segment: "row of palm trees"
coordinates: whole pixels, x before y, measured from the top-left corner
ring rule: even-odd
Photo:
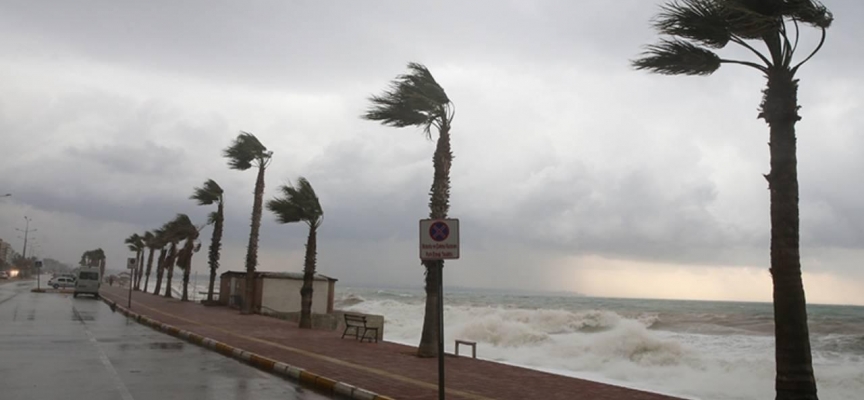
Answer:
[[[645,53],[632,63],[635,68],[670,75],[709,75],[725,64],[743,65],[760,71],[768,80],[759,116],[770,125],[771,172],[765,176],[769,185],[771,201],[771,274],[773,279],[777,370],[776,381],[777,399],[817,399],[812,366],[799,252],[799,218],[795,126],[799,119],[797,97],[797,70],[820,50],[834,16],[816,0],[675,0],[665,5],[654,21],[657,30],[670,38],[648,47]],[[394,127],[420,127],[429,140],[437,130],[437,141],[433,159],[434,172],[429,205],[431,218],[446,218],[449,210],[450,173],[453,157],[450,145],[451,128],[455,110],[453,104],[427,68],[421,64],[409,63],[407,74],[399,75],[382,94],[370,98],[371,106],[362,118]],[[239,170],[258,169],[246,261],[246,299],[254,299],[254,274],[257,263],[258,237],[263,206],[264,174],[273,154],[251,134],[243,133],[224,152],[231,168]],[[309,226],[304,273],[304,315],[308,315],[311,298],[311,277],[315,269],[316,235],[323,213],[309,182],[301,179],[298,187],[282,186],[283,198],[270,201],[267,205],[283,223],[305,221]],[[438,339],[437,292],[445,263],[439,261],[423,261],[425,268],[426,308],[418,356],[435,357]],[[808,25],[822,31],[818,47],[801,61],[793,63],[798,46],[801,25]],[[721,58],[713,51],[726,47],[731,42],[758,57],[756,62]],[[211,286],[218,260],[218,248],[211,245]],[[187,239],[185,263],[191,258],[192,239]],[[764,55],[749,43],[759,42],[768,49]],[[243,313],[251,313],[251,303],[246,301]],[[174,254],[175,240],[168,254]]]
[[[155,294],[161,293],[164,278],[164,297],[172,297],[174,268],[178,267],[183,274],[181,301],[189,301],[188,288],[193,255],[200,250],[201,244],[198,240],[201,232],[207,225],[213,225],[208,257],[210,274],[206,301],[212,303],[224,228],[224,191],[216,181],[209,179],[201,186],[194,188],[190,198],[200,206],[216,205],[216,209],[208,214],[207,223],[197,227],[186,214],[178,214],[159,228],[139,234],[135,233],[125,239],[128,249],[135,253],[136,267],[130,282],[135,290],[141,290],[142,278],[144,291],[149,292],[149,281],[155,258],[156,268]],[[296,186],[289,183],[280,187],[282,196],[268,201],[266,205],[280,223],[305,222],[309,228],[304,266],[304,282],[301,289],[302,304],[300,328],[311,328],[311,311],[313,292],[313,284],[317,261],[317,231],[323,220],[323,211],[316,193],[307,179],[300,176]],[[263,206],[264,174],[273,154],[252,133],[241,132],[223,153],[232,169],[245,170],[255,167],[258,173],[255,186],[250,237],[246,259],[247,281],[246,300],[242,305],[242,313],[253,312],[251,299],[255,298],[254,280],[257,263],[257,246]],[[143,258],[149,249],[146,264]],[[153,256],[158,249],[158,257]]]

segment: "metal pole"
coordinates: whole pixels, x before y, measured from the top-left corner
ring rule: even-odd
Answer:
[[[439,327],[438,344],[438,364],[439,386],[439,400],[445,400],[445,373],[444,358],[445,354],[444,349],[444,314],[443,300],[444,296],[443,287],[443,260],[437,260],[438,268],[438,323]]]

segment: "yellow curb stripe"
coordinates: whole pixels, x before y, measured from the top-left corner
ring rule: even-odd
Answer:
[[[375,368],[352,363],[347,361],[292,347],[249,336],[236,333],[232,331],[186,318],[162,311],[133,300],[136,303],[141,307],[163,315],[200,326],[216,330],[232,336],[251,341],[264,344],[317,359],[358,370],[385,377],[391,379],[436,391],[438,390],[437,384],[418,380]],[[495,399],[470,392],[453,389],[446,389],[446,393],[463,397],[474,400],[495,400]],[[301,379],[306,371],[301,372]],[[388,397],[382,397],[384,400]]]
[[[249,362],[255,366],[264,369],[268,370],[272,370],[275,364],[275,360],[259,356],[253,353],[250,356]]]
[[[305,384],[311,386],[315,386],[316,380],[319,377],[315,374],[314,374],[304,371],[300,372],[300,377],[299,381],[303,384]]]
[[[337,383],[337,381],[322,376],[318,376],[315,383],[316,387],[323,389],[329,392],[333,392],[334,388]]]

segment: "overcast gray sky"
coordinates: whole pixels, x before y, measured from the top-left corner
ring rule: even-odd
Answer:
[[[267,173],[265,198],[275,196],[278,185],[305,175],[318,191],[326,215],[319,239],[319,271],[341,279],[340,284],[421,285],[422,274],[417,247],[417,220],[426,215],[434,146],[417,130],[387,128],[359,119],[371,94],[380,92],[411,60],[426,64],[455,103],[451,216],[462,219],[462,260],[447,262],[447,285],[570,291],[607,296],[769,300],[768,251],[767,126],[756,118],[764,80],[755,70],[726,65],[712,77],[665,77],[632,70],[627,62],[657,38],[649,23],[660,2],[636,0],[536,1],[394,1],[356,2],[283,1],[62,1],[4,0],[0,8],[0,192],[14,195],[0,200],[0,237],[22,248],[15,228],[23,228],[25,214],[33,218],[38,253],[74,263],[85,249],[104,247],[111,267],[120,267],[128,255],[122,242],[129,234],[157,227],[181,211],[202,224],[209,209],[187,200],[193,187],[212,177],[226,189],[227,215],[222,271],[243,268],[255,173],[230,170],[220,153],[241,130],[253,132],[276,154]],[[799,142],[802,248],[806,287],[810,301],[864,304],[862,172],[864,78],[861,73],[864,4],[856,0],[825,0],[837,18],[822,52],[801,71]],[[260,270],[300,270],[306,229],[304,225],[280,225],[266,212],[261,233]],[[193,262],[197,271],[206,271],[206,252],[199,252]],[[807,29],[802,47],[812,46],[819,36]]]

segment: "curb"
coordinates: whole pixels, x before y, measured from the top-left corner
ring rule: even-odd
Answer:
[[[139,323],[161,332],[214,351],[223,355],[240,361],[265,371],[312,388],[322,391],[327,394],[336,395],[356,400],[395,400],[390,397],[380,395],[358,387],[309,372],[304,369],[277,361],[191,332],[183,330],[131,311],[104,297],[100,296],[103,301],[111,307],[112,311],[117,311]]]

